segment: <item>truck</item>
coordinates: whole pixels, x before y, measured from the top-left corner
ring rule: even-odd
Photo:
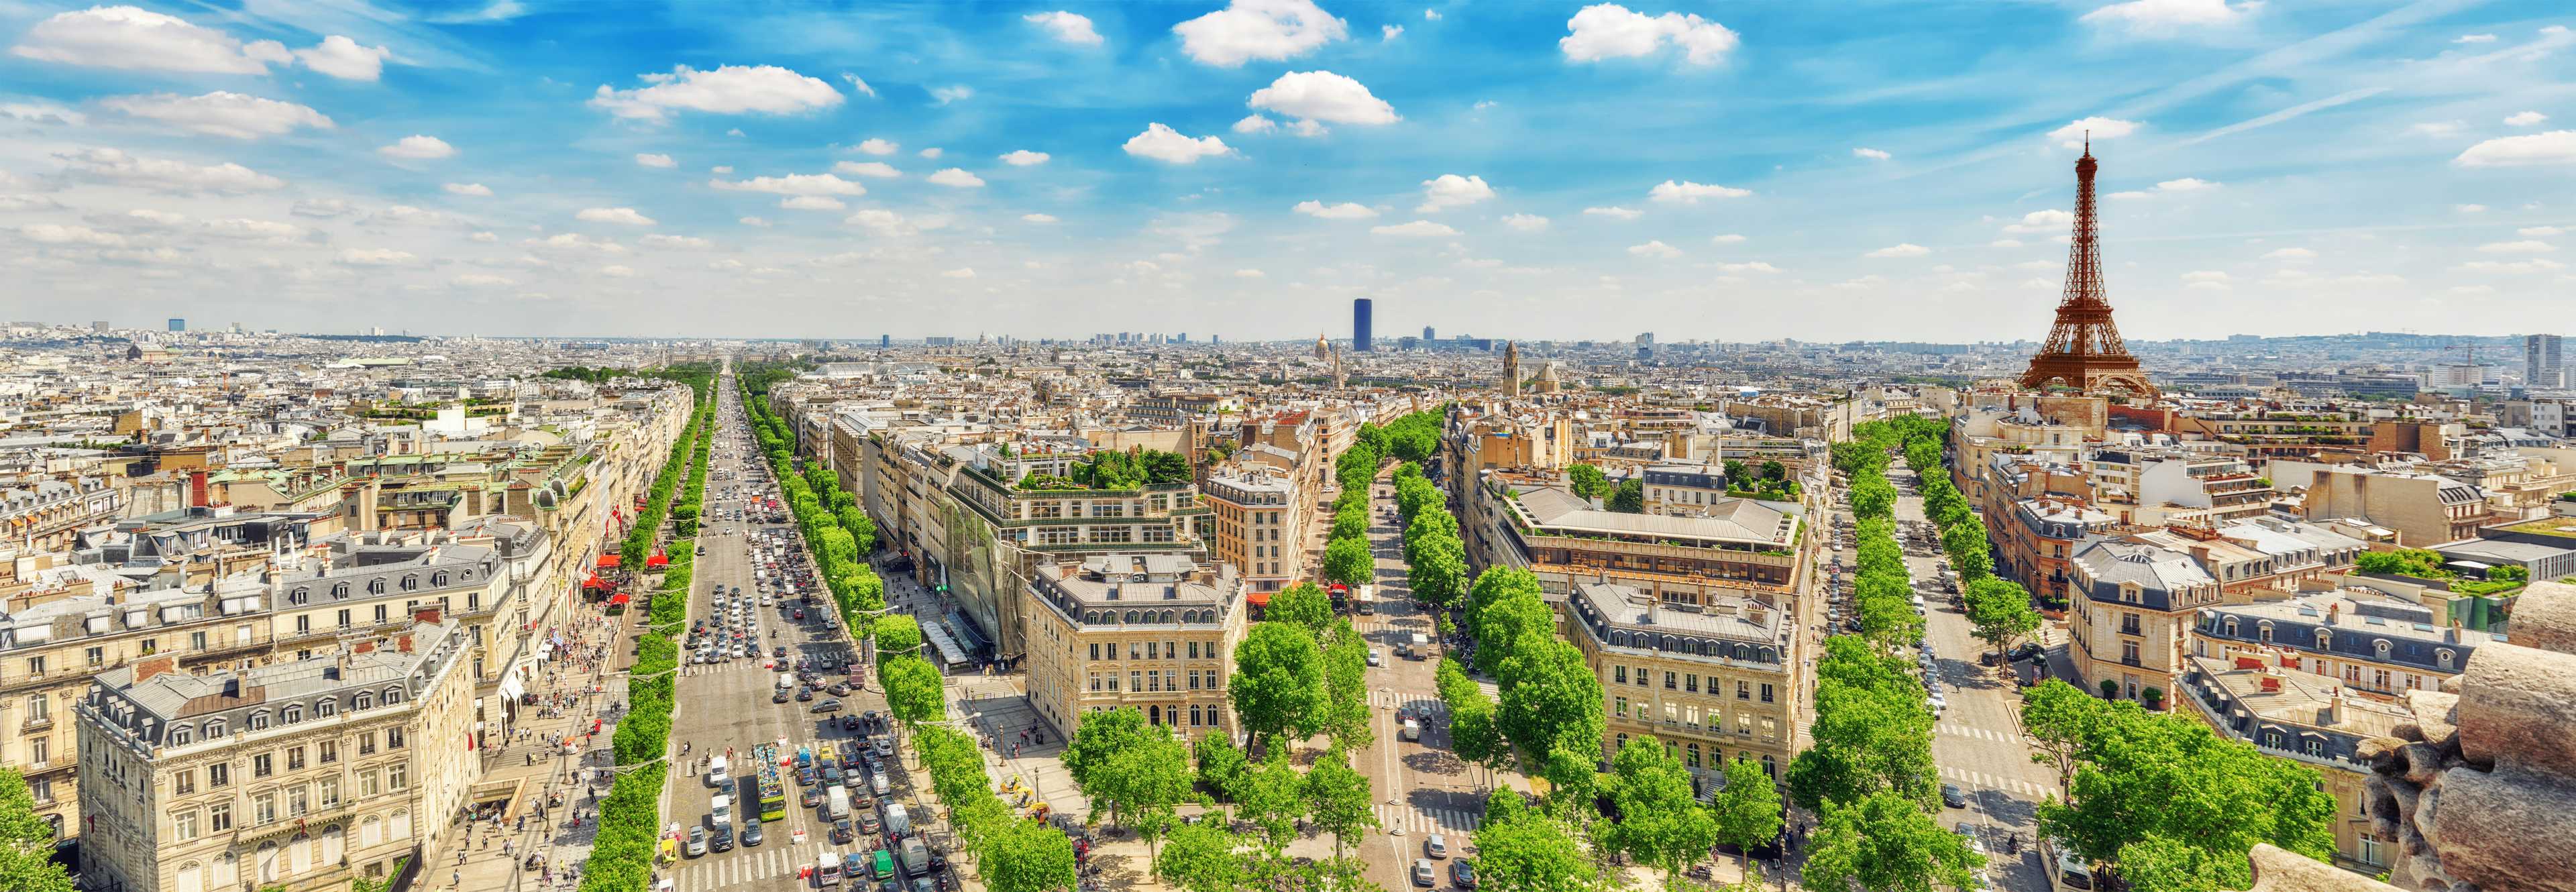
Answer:
[[[910,831],[908,814],[904,806],[898,803],[888,803],[885,807],[885,824],[888,835],[897,837],[908,835]]]
[[[903,839],[901,844],[900,857],[904,874],[910,877],[921,877],[926,875],[927,861],[927,849],[917,837]]]
[[[827,790],[827,815],[830,820],[837,821],[848,817],[850,812],[850,800],[847,788],[835,786]]]
[[[757,777],[760,806],[759,818],[763,821],[783,820],[786,815],[787,798],[784,793],[780,772],[780,762],[775,745],[763,744],[755,747],[754,756],[758,765]]]
[[[729,761],[726,757],[720,755],[710,758],[709,767],[705,775],[707,784],[711,787],[721,789],[730,783],[730,777],[728,773]]]
[[[1350,597],[1351,609],[1355,615],[1375,615],[1377,607],[1374,584],[1364,583],[1355,587]]]

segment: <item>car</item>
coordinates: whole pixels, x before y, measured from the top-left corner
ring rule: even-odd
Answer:
[[[764,836],[762,828],[764,823],[760,821],[751,821],[744,826],[741,835],[741,844],[746,847],[757,847],[762,844]]]
[[[1944,783],[1941,788],[1941,797],[1945,807],[1956,808],[1967,808],[1968,802],[1963,791],[1957,785]]]
[[[734,845],[734,831],[730,824],[717,825],[711,834],[709,847],[712,852],[722,852],[731,850]]]
[[[786,690],[780,689],[773,692],[772,702],[781,704],[789,702],[790,696]]]
[[[822,800],[822,787],[809,785],[805,787],[800,797],[800,804],[804,807],[810,808],[818,806]],[[808,768],[804,773],[805,782],[811,784],[811,772]]]
[[[843,818],[834,822],[830,831],[830,837],[833,842],[845,844],[855,839],[855,826],[851,819]]]
[[[844,715],[839,722],[839,726],[841,730],[849,732],[854,732],[858,730],[858,720],[856,716]]]
[[[1378,649],[1370,649],[1367,653],[1366,662],[1368,666],[1375,667],[1382,667],[1385,663],[1382,651]]]
[[[843,773],[839,765],[826,764],[821,770],[821,781],[824,786],[828,787],[841,785],[843,778]]]
[[[1425,836],[1424,845],[1425,854],[1429,857],[1439,859],[1445,859],[1449,854],[1444,835],[1436,833]]]
[[[684,851],[687,857],[700,857],[707,853],[708,846],[707,842],[708,834],[706,828],[701,825],[693,825],[688,829]]]
[[[1452,862],[1450,870],[1452,880],[1455,887],[1462,889],[1473,889],[1477,887],[1477,879],[1470,861],[1462,859]]]
[[[2042,646],[2034,642],[2024,642],[2007,653],[2007,659],[2015,661],[2037,658],[2044,654],[2045,650]]]
[[[890,757],[894,754],[890,737],[881,735],[871,738],[870,745],[874,754],[881,757]]]
[[[802,702],[809,702],[814,700],[814,694],[812,688],[805,688],[798,691],[795,696],[796,700]],[[818,706],[814,711],[820,712],[825,710]]]
[[[774,647],[773,657],[778,658],[784,658],[787,654],[787,649],[783,646]]]
[[[855,690],[852,685],[845,681],[838,681],[829,686],[828,691],[835,696],[845,696],[851,693]]]
[[[1415,885],[1427,888],[1436,885],[1436,875],[1432,862],[1426,858],[1418,858],[1413,862],[1410,873],[1411,879]]]
[[[1963,821],[1954,824],[1954,833],[1963,837],[1974,839],[1978,836],[1973,822]]]
[[[874,811],[859,811],[859,831],[870,836],[874,836],[882,832],[882,821]],[[854,804],[854,808],[860,807]]]

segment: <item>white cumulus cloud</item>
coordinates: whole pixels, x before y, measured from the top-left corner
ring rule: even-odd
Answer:
[[[20,234],[25,238],[36,243],[50,245],[72,245],[96,247],[122,247],[129,243],[123,235],[75,225],[47,224],[32,224],[19,227]]]
[[[844,180],[830,173],[818,174],[793,174],[782,176],[765,176],[737,181],[711,179],[707,185],[718,190],[760,192],[783,195],[839,195],[850,196],[865,195],[866,189],[860,184]]]
[[[1622,221],[1631,221],[1643,216],[1642,211],[1619,206],[1587,207],[1581,212],[1587,216],[1599,217]]]
[[[66,172],[85,179],[114,182],[167,191],[229,193],[268,191],[284,187],[284,181],[233,163],[203,166],[179,161],[134,156],[120,150],[107,148],[92,148],[55,155],[66,164]]]
[[[943,277],[957,279],[972,279],[976,277],[976,272],[971,267],[946,270],[939,274]]]
[[[1032,166],[1046,163],[1052,157],[1049,153],[1026,150],[1016,150],[999,156],[1003,162],[1012,166]]]
[[[29,28],[9,53],[22,58],[91,67],[209,73],[264,74],[268,63],[285,63],[292,57],[276,41],[262,41],[247,45],[221,30],[200,26],[181,18],[120,4],[55,14]]]
[[[453,146],[436,137],[416,134],[402,138],[394,143],[378,148],[378,153],[389,158],[408,160],[433,160],[451,157],[459,153]]]
[[[630,267],[622,265],[609,265],[598,268],[597,273],[603,277],[618,278],[628,278],[635,275],[635,271]]]
[[[1593,62],[1605,59],[1652,55],[1667,44],[1680,48],[1689,65],[1712,65],[1722,61],[1740,42],[1737,34],[1721,24],[1690,14],[1671,12],[1651,17],[1611,2],[1584,6],[1567,23],[1569,33],[1558,44],[1567,59],[1577,62]]]
[[[2121,28],[2135,34],[2150,36],[2168,36],[2186,29],[2233,25],[2264,4],[2259,0],[2248,0],[2232,5],[2224,0],[2129,0],[2099,8],[2081,17],[2082,21],[2101,26]]]
[[[1900,243],[1900,244],[1867,252],[1865,256],[1871,258],[1902,258],[1919,257],[1931,253],[1930,249],[1910,243]]]
[[[2088,137],[2093,140],[2107,140],[2121,138],[2135,133],[2140,126],[2139,122],[2096,116],[2076,120],[2049,132],[2048,137],[2057,141],[2062,146],[2068,148],[2082,148]]]
[[[1324,219],[1364,219],[1378,216],[1378,212],[1371,208],[1360,204],[1347,202],[1329,205],[1315,200],[1308,200],[1296,204],[1292,209],[1297,213]]]
[[[710,70],[697,70],[681,64],[670,73],[640,75],[649,86],[623,91],[601,84],[588,104],[621,118],[661,122],[681,110],[718,114],[795,114],[837,106],[844,98],[825,81],[776,66],[724,66]]]
[[[461,196],[478,197],[489,197],[493,195],[493,191],[488,187],[479,183],[444,183],[442,189],[448,193]]]
[[[1543,216],[1523,213],[1515,213],[1502,218],[1503,223],[1514,230],[1522,232],[1536,232],[1546,230],[1550,223],[1549,219]]]
[[[1171,30],[1181,38],[1184,53],[1200,63],[1220,67],[1237,67],[1252,59],[1279,61],[1311,51],[1329,42],[1347,37],[1346,23],[1325,12],[1311,0],[1233,0],[1226,8],[1176,24]]]
[[[1050,224],[1058,222],[1058,218],[1048,214],[1040,213],[1031,213],[1020,216],[1021,221],[1036,224]]]
[[[873,178],[898,178],[901,174],[897,169],[883,162],[863,162],[843,161],[834,165],[833,172]]]
[[[394,266],[409,265],[417,262],[417,257],[409,252],[393,249],[367,249],[351,248],[342,250],[337,257],[339,263],[356,266]]]
[[[2517,230],[2518,235],[2533,237],[2555,236],[2563,234],[2566,230],[2556,226],[2536,226],[2534,227],[2524,227]]]
[[[638,153],[634,155],[635,162],[641,166],[653,168],[676,168],[676,160],[668,154],[652,153]]]
[[[958,168],[947,168],[936,172],[927,177],[928,181],[934,184],[957,188],[978,188],[985,185],[985,181],[973,174]]]
[[[2057,234],[2069,232],[2075,216],[2070,212],[2058,209],[2048,209],[2026,213],[2018,223],[2007,224],[2003,228],[2003,232],[2017,234]]]
[[[1270,132],[1277,129],[1277,123],[1271,119],[1259,114],[1253,114],[1239,120],[1232,125],[1232,131],[1241,134],[1250,134]]]
[[[1402,224],[1376,226],[1371,229],[1372,234],[1405,237],[1424,237],[1453,236],[1459,234],[1458,230],[1443,224],[1426,220],[1417,220]]]
[[[778,205],[781,209],[815,211],[846,211],[847,205],[839,199],[824,195],[798,195],[781,199]]]
[[[1201,158],[1226,155],[1232,151],[1219,138],[1212,136],[1190,138],[1159,122],[1152,122],[1147,129],[1124,143],[1121,148],[1128,154],[1176,164],[1192,164]]]
[[[591,208],[579,211],[576,215],[577,219],[587,222],[606,223],[636,226],[655,226],[656,221],[629,207]]]
[[[2486,253],[2550,253],[2558,250],[2549,243],[2536,240],[2522,240],[2520,241],[2491,243],[2478,246],[2477,250]]]
[[[294,55],[308,68],[334,78],[372,82],[379,80],[384,60],[391,56],[391,51],[385,46],[365,47],[346,36],[330,35],[314,47],[295,51]]]
[[[1773,265],[1762,261],[1720,263],[1716,266],[1720,271],[1730,273],[1758,273],[1771,274],[1780,273],[1780,269]]]
[[[1064,43],[1082,45],[1097,45],[1103,43],[1103,38],[1096,31],[1091,20],[1083,15],[1061,10],[1023,15],[1023,20],[1037,25],[1057,40]]]
[[[1856,157],[1874,160],[1887,160],[1892,157],[1891,153],[1873,148],[1857,147],[1852,150],[1852,154]]]
[[[2312,259],[2318,256],[2316,252],[2310,249],[2295,247],[2289,247],[2274,250],[2261,255],[2261,259],[2274,260],[2301,260]]]
[[[858,150],[868,154],[882,156],[891,155],[900,150],[897,143],[879,138],[870,138],[863,141],[857,146]]]
[[[1710,241],[1714,244],[1735,244],[1745,242],[1747,237],[1740,234],[1722,234],[1711,237]]]
[[[1377,125],[1392,123],[1400,119],[1391,105],[1373,95],[1367,87],[1354,79],[1328,71],[1284,73],[1271,84],[1253,93],[1248,102],[1249,107],[1272,111],[1288,117],[1340,124]]]
[[[1469,205],[1491,199],[1496,193],[1480,176],[1472,175],[1463,177],[1455,174],[1444,174],[1434,179],[1423,181],[1425,196],[1423,204],[1417,207],[1416,213],[1433,213],[1450,208]]]
[[[1652,257],[1666,259],[1679,257],[1682,253],[1680,250],[1658,240],[1651,240],[1646,243],[1627,247],[1627,251],[1631,256]]]
[[[1750,190],[1719,185],[1680,181],[1668,180],[1650,189],[1650,200],[1663,203],[1695,204],[1705,198],[1730,198],[1750,196]]]
[[[192,97],[166,93],[112,97],[100,101],[101,106],[118,112],[199,133],[245,140],[288,133],[298,128],[333,129],[333,121],[308,106],[226,91],[216,91]]]
[[[2507,117],[2503,119],[2503,123],[2511,126],[2522,127],[2535,126],[2548,120],[2550,116],[2536,111],[2523,111]]]

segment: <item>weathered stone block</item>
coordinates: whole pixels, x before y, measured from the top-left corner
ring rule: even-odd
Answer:
[[[2406,694],[2406,704],[2413,716],[2413,724],[2420,733],[2415,738],[2441,749],[2455,746],[2457,737],[2456,712],[2460,697],[2454,694],[2419,689]]]
[[[2457,709],[2461,755],[2474,765],[2493,765],[2500,761],[2563,777],[2576,772],[2576,656],[2506,644],[2490,644],[2480,647],[2463,672],[2464,687]]]
[[[2576,585],[2553,581],[2540,581],[2527,586],[2515,601],[2511,630],[2516,645],[2576,655]]]
[[[2459,768],[2443,775],[2438,813],[2430,817],[2440,832],[2433,842],[2446,872],[2453,878],[2495,892],[2576,892],[2576,788],[2529,777],[2511,778]]]

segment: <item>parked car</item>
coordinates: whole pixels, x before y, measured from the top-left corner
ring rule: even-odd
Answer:
[[[702,825],[693,825],[688,829],[684,852],[687,857],[701,857],[707,853],[708,835],[706,828]]]
[[[1439,859],[1445,859],[1449,854],[1444,835],[1436,833],[1427,836],[1424,841],[1425,854],[1429,857]]]
[[[1426,858],[1417,858],[1413,863],[1410,873],[1412,881],[1415,885],[1427,888],[1436,885],[1436,875],[1432,862]]]
[[[1477,879],[1470,861],[1462,859],[1452,862],[1450,870],[1453,883],[1458,889],[1473,889],[1477,887]]]

